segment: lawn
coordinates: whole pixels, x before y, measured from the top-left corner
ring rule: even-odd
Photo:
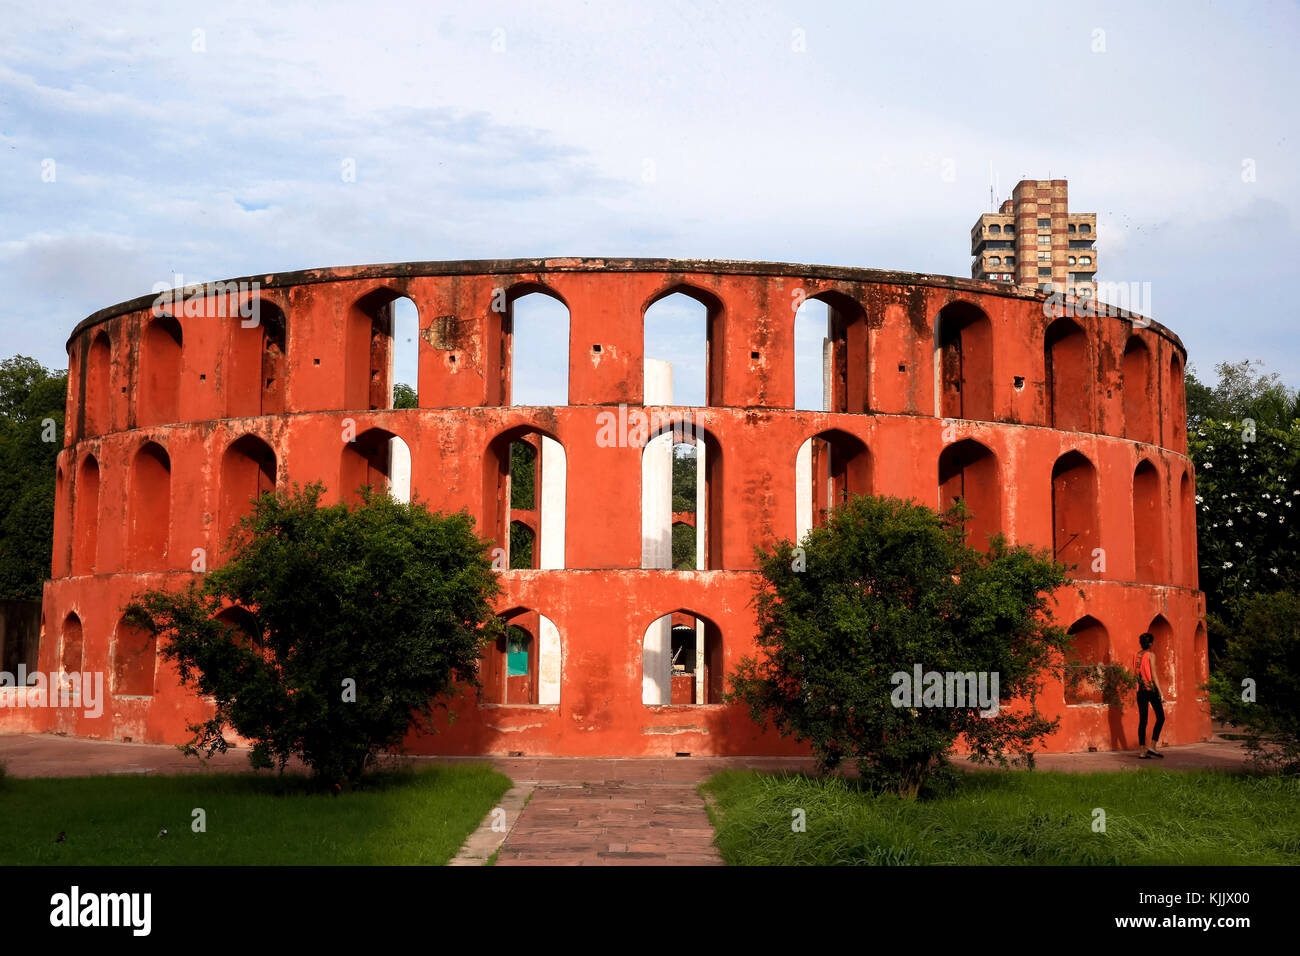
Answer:
[[[1300,864],[1300,780],[1212,771],[1184,772],[1145,770],[1087,774],[993,770],[959,775],[940,795],[911,802],[892,795],[871,796],[846,779],[724,771],[700,785],[716,830],[715,842],[727,864],[896,865],[932,864],[1167,865]],[[1094,809],[1105,810],[1105,832],[1094,832]],[[807,832],[793,832],[798,810],[803,810]]]
[[[372,775],[357,789],[335,795],[317,792],[303,775],[231,774],[159,776],[102,776],[54,779],[0,778],[0,865],[192,865],[289,865],[446,864],[509,787],[509,779],[486,765],[425,768]],[[195,808],[205,811],[206,833],[192,830]]]

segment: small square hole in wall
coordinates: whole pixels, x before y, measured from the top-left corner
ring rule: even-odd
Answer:
[[[901,372],[906,372],[906,365],[901,363],[898,366],[898,371]]]
[[[592,344],[592,353],[602,353],[602,346],[599,344]]]
[[[202,381],[206,381],[206,374],[204,373],[200,373],[199,377],[201,382]]]
[[[751,351],[751,360],[758,360],[760,357],[760,352],[756,351]]]
[[[456,354],[451,354],[449,357],[449,364],[455,364],[457,360]]]
[[[314,358],[314,363],[315,367],[320,365],[320,359],[318,358]]]
[[[1014,376],[1014,385],[1015,389],[1019,390],[1023,389],[1025,380],[1023,376]]]

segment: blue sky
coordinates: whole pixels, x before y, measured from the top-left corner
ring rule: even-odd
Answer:
[[[1291,281],[1300,255],[1296,44],[1300,22],[1294,3],[914,4],[893,3],[415,4],[60,4],[58,11],[7,2],[0,5],[0,354],[24,353],[62,368],[66,335],[86,314],[183,275],[186,282],[320,266],[407,260],[585,255],[784,260],[969,275],[969,227],[989,205],[990,166],[1003,199],[1019,178],[1068,177],[1072,209],[1098,212],[1099,279],[1151,283],[1152,316],[1178,332],[1203,378],[1217,361],[1260,358],[1292,385],[1300,384]]]

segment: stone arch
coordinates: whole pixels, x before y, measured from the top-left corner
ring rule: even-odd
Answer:
[[[100,469],[94,455],[86,455],[79,466],[74,491],[74,503],[72,573],[76,575],[94,574],[97,564],[97,549],[99,533],[99,511]]]
[[[1081,578],[1099,578],[1101,570],[1094,570],[1096,558],[1094,552],[1099,548],[1098,489],[1096,470],[1091,461],[1078,451],[1069,451],[1058,458],[1051,472],[1052,490],[1053,551],[1056,560],[1068,566],[1073,565],[1072,575]]]
[[[515,607],[502,612],[498,616],[506,625],[505,632],[485,651],[480,664],[480,678],[485,702],[492,704],[553,706],[560,704],[563,663],[563,644],[559,631],[552,620],[535,609],[526,607]]]
[[[1135,580],[1144,583],[1164,583],[1167,576],[1167,562],[1164,545],[1166,528],[1164,498],[1158,471],[1148,459],[1142,459],[1134,470],[1132,492],[1133,529]]]
[[[133,570],[162,569],[167,563],[171,510],[171,463],[167,451],[156,442],[147,441],[140,448],[132,461],[128,502],[128,524],[127,553]]]
[[[265,298],[258,298],[252,312],[257,324],[246,327],[243,318],[231,318],[232,331],[225,378],[226,400],[226,418],[238,418],[280,414],[286,410],[285,397],[288,370],[287,353],[287,316],[277,305]]]
[[[946,510],[960,498],[971,513],[965,523],[966,543],[973,547],[987,552],[989,545],[989,537],[1002,530],[1001,501],[1001,488],[998,463],[995,453],[979,442],[972,439],[965,439],[949,445],[942,450],[938,462],[938,484],[941,510]]]
[[[85,396],[85,433],[87,437],[103,434],[112,430],[112,411],[113,399],[111,391],[112,363],[112,342],[107,332],[101,328],[92,338],[86,365]]]
[[[1064,688],[1066,705],[1103,704],[1102,691],[1089,681],[1076,679],[1082,676],[1085,669],[1090,671],[1094,665],[1105,664],[1111,662],[1110,641],[1107,629],[1095,618],[1089,615],[1079,618],[1066,631],[1073,639],[1067,659],[1067,668],[1074,668],[1076,681],[1066,680]]]
[[[179,397],[182,386],[181,371],[183,336],[181,325],[173,316],[164,314],[150,320],[141,338],[140,361],[140,384],[138,393],[137,420],[139,425],[144,426],[175,423],[179,416]]]
[[[256,435],[246,434],[230,443],[223,455],[221,469],[219,520],[218,525],[219,544],[225,544],[243,516],[252,511],[254,501],[264,493],[275,491],[277,486],[277,457],[272,447]]]
[[[255,615],[243,606],[233,605],[224,609],[215,615],[215,620],[227,625],[236,632],[233,636],[237,642],[261,654],[264,646],[261,627]]]
[[[84,656],[84,642],[82,622],[76,612],[69,612],[62,624],[60,656],[60,666],[63,673],[68,674],[81,672],[83,668]]]
[[[642,640],[643,657],[642,692],[643,705],[697,704],[708,705],[720,704],[725,690],[725,658],[721,630],[714,621],[690,609],[684,607],[655,618],[646,626]]]
[[[935,358],[936,414],[945,419],[994,420],[992,327],[987,314],[975,304],[958,300],[941,308],[935,322]]]
[[[1187,587],[1196,588],[1198,583],[1197,541],[1196,535],[1197,515],[1193,481],[1189,471],[1184,470],[1179,482],[1179,517],[1177,525],[1180,543],[1179,562],[1180,566],[1179,583]]]
[[[861,304],[849,296],[838,292],[826,291],[808,297],[804,303],[820,303],[826,307],[826,323],[825,336],[821,343],[822,399],[815,409],[838,413],[866,413],[869,409],[869,327],[866,313]],[[791,351],[797,361],[800,356],[798,337]],[[802,306],[794,319],[797,328]],[[797,403],[797,407],[808,408],[808,403]]]
[[[156,661],[156,632],[132,622],[124,615],[118,622],[113,649],[113,692],[115,696],[153,696]]]
[[[830,510],[843,505],[850,497],[872,495],[874,462],[866,444],[855,436],[838,429],[829,429],[810,437],[800,446],[796,456],[796,537],[800,542],[811,528],[825,526]]]
[[[1172,626],[1163,614],[1157,613],[1146,629],[1156,638],[1152,649],[1155,653],[1158,664],[1157,676],[1161,693],[1166,698],[1177,698],[1177,650]]]
[[[1169,366],[1169,380],[1164,391],[1168,405],[1166,417],[1170,423],[1171,430],[1170,445],[1176,450],[1185,452],[1187,445],[1186,423],[1185,380],[1184,371],[1181,357],[1176,351],[1171,354]]]
[[[643,352],[646,369],[644,405],[719,406],[724,404],[726,355],[725,332],[725,307],[721,299],[713,293],[688,283],[676,282],[660,290],[646,300],[641,312]],[[698,320],[687,316],[683,310],[685,303],[668,301],[678,296],[691,300],[703,308],[704,338],[702,355],[669,346],[667,336],[657,332],[652,336],[652,324],[677,328],[679,337]],[[671,370],[666,377],[652,383],[652,363],[668,365]],[[693,367],[702,364],[703,395],[693,394],[694,389],[685,384],[702,376]]]
[[[418,392],[419,312],[413,300],[397,291],[385,287],[373,290],[357,299],[348,310],[344,372],[344,407],[350,410],[392,409],[395,403],[394,394],[399,368],[403,374],[415,374],[411,384]],[[410,318],[414,312],[414,330]]]
[[[562,296],[541,283],[527,282],[514,285],[506,292],[506,311],[503,318],[507,379],[503,404],[519,406],[563,406],[569,404],[569,388],[571,349],[569,308]],[[555,355],[559,360],[553,363],[538,361],[546,355]]]
[[[1138,335],[1132,335],[1127,342],[1123,355],[1122,366],[1123,380],[1122,385],[1125,420],[1125,437],[1131,440],[1147,443],[1154,443],[1156,439],[1154,418],[1151,400],[1150,352],[1148,348]]]
[[[378,492],[385,492],[398,502],[409,503],[411,495],[411,457],[409,447],[403,439],[391,432],[381,428],[371,428],[356,436],[354,440],[344,443],[340,466],[340,499],[351,503],[360,502],[360,489],[366,485]]]
[[[1051,427],[1068,431],[1091,431],[1091,399],[1094,387],[1087,359],[1087,339],[1083,328],[1069,318],[1061,317],[1049,325],[1044,336],[1045,394],[1047,405],[1047,422]]]
[[[513,568],[516,564],[510,557],[511,527],[517,519],[534,530],[532,567],[547,569],[565,568],[566,513],[567,505],[567,454],[563,445],[554,435],[530,425],[519,425],[504,430],[488,443],[483,460],[483,530],[506,559],[496,563],[500,568]],[[522,454],[514,446],[523,443],[532,454]],[[520,487],[531,484],[531,494],[521,494]]]
[[[710,431],[688,421],[675,420],[653,428],[642,450],[641,510],[642,514],[642,569],[672,569],[673,466],[679,445],[694,446],[697,465],[694,523],[696,535],[699,570],[718,570],[726,567],[723,544],[724,514],[724,454],[720,442]]]

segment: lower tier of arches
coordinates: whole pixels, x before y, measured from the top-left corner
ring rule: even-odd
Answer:
[[[751,572],[591,571],[504,571],[499,609],[511,636],[485,653],[483,696],[463,692],[434,718],[437,734],[411,734],[407,749],[420,754],[632,757],[790,755],[806,753],[805,746],[755,725],[739,705],[719,703],[723,679],[743,656],[754,652]],[[158,655],[149,638],[121,620],[121,609],[142,587],[183,586],[192,574],[88,575],[46,582],[38,670],[102,675],[103,696],[98,714],[73,706],[19,706],[31,700],[32,690],[0,689],[0,733],[54,732],[83,737],[177,744],[189,739],[186,727],[208,716],[211,706],[179,685],[175,669]],[[1153,632],[1165,697],[1165,743],[1183,744],[1207,740],[1211,734],[1209,710],[1199,686],[1209,677],[1202,593],[1187,589],[1080,579],[1059,590],[1056,621],[1076,634],[1075,651],[1081,664],[1116,662],[1131,668],[1141,632]],[[1049,716],[1060,716],[1059,730],[1046,742],[1047,753],[1136,748],[1137,707],[1130,694],[1121,708],[1106,705],[1093,695],[1051,680],[1037,704]]]

